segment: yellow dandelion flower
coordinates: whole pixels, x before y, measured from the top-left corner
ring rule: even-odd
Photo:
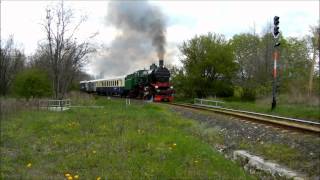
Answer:
[[[29,168],[33,165],[30,163],[28,163],[27,166]]]
[[[73,177],[72,176],[68,176],[67,179],[69,180],[73,180]]]
[[[176,143],[172,143],[174,144],[171,146],[176,147]]]
[[[79,179],[79,175],[75,175],[74,178],[75,179]]]
[[[65,174],[66,177],[70,177],[71,175],[68,173]]]
[[[101,180],[101,177],[97,177],[96,180]]]

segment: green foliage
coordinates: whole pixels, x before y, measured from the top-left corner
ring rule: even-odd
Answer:
[[[12,82],[15,78],[16,74],[24,68],[24,64],[26,58],[23,52],[19,49],[17,47],[14,41],[13,35],[10,35],[8,39],[3,43],[2,44],[3,40],[1,37],[0,58],[0,96],[5,96],[11,92],[9,92],[11,85],[12,87]]]
[[[255,101],[256,99],[256,93],[254,89],[250,88],[244,88],[242,93],[241,95],[241,99],[245,101]]]
[[[286,39],[288,40],[282,40],[282,44],[280,60],[280,66],[281,74],[279,74],[281,83],[281,88],[282,92],[294,91],[297,92],[305,92],[307,88],[308,76],[310,69],[311,64],[310,59],[308,52],[308,48],[306,39],[290,38]]]
[[[255,81],[252,81],[256,78],[256,74],[258,73],[256,68],[252,68],[253,65],[257,65],[259,57],[259,51],[258,47],[261,42],[259,36],[252,34],[246,33],[244,34],[240,34],[233,36],[233,37],[230,41],[231,44],[234,52],[235,57],[235,61],[237,64],[239,68],[238,69],[238,75],[236,78],[238,83],[245,87],[251,86],[256,86]]]
[[[181,89],[177,89],[177,91],[181,90],[185,92],[185,95],[196,97],[204,97],[212,95],[224,96],[232,96],[233,92],[232,78],[235,74],[237,67],[234,61],[233,53],[232,49],[230,45],[225,39],[223,35],[215,34],[208,33],[207,35],[196,36],[192,39],[183,43],[180,50],[184,56],[182,60],[184,67],[183,73],[179,73],[179,79],[184,80],[183,85],[187,87]]]
[[[47,72],[37,69],[28,69],[19,73],[18,73],[15,79],[13,86],[13,90],[16,95],[22,97],[29,99],[29,98],[42,97],[51,95],[51,89],[50,82],[46,73]]]

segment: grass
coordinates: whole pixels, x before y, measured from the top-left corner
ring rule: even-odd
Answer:
[[[226,159],[209,145],[200,140],[198,136],[189,134],[190,130],[197,127],[196,122],[182,118],[171,112],[163,106],[149,104],[145,105],[131,105],[126,107],[123,101],[98,98],[94,103],[105,107],[100,109],[76,108],[63,112],[31,111],[24,111],[1,121],[1,179],[63,179],[65,174],[78,175],[80,179],[96,179],[100,177],[104,179],[173,179],[177,178],[198,179],[250,179],[255,178],[248,175],[236,164]]]
[[[313,106],[307,106],[295,104],[278,104],[276,108],[272,111],[271,110],[271,104],[269,103],[257,102],[248,102],[232,101],[228,101],[222,106],[229,108],[237,109],[242,110],[246,110],[250,111],[263,113],[277,115],[294,118],[308,119],[311,120],[320,121],[320,114],[319,107]]]
[[[283,116],[287,117],[304,119],[309,120],[320,121],[320,113],[319,106],[313,106],[305,104],[299,103],[301,104],[294,103],[296,104],[285,102],[288,101],[282,98],[283,101],[278,102],[277,106],[272,112],[271,109],[271,98],[267,99],[263,98],[264,99],[258,99],[257,101],[253,102],[248,102],[237,100],[233,100],[229,98],[225,100],[220,98],[216,99],[222,101],[226,102],[221,106],[228,108],[230,108],[240,110],[245,110],[249,111],[269,114]],[[186,99],[176,98],[176,102],[185,103],[193,103],[193,99]]]
[[[239,147],[243,149],[247,149],[257,154],[262,155],[267,159],[272,160],[277,160],[277,162],[285,164],[291,167],[291,166],[295,166],[297,161],[296,159],[298,159],[301,153],[297,150],[292,148],[287,145],[274,143],[275,144],[267,143],[262,144],[258,143],[252,144],[253,143],[248,143],[244,141],[241,141]]]

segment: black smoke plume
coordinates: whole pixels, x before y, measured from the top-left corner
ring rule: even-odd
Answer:
[[[118,36],[112,41],[108,51],[102,53],[97,63],[98,68],[105,75],[115,75],[113,76],[122,75],[139,69],[136,68],[148,67],[153,62],[157,62],[156,58],[164,60],[166,40],[166,24],[165,17],[157,7],[153,6],[146,1],[131,1],[127,2],[121,1],[119,2],[113,1],[109,3],[106,19],[107,24],[116,27],[119,32]]]

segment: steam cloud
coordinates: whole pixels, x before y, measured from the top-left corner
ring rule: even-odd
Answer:
[[[158,8],[151,5],[146,1],[142,1],[136,2],[132,1],[130,2],[110,2],[108,8],[108,13],[106,19],[108,25],[112,25],[117,28],[117,30],[121,32],[111,43],[110,47],[99,55],[99,57],[96,63],[96,67],[103,75],[114,76],[124,75],[130,72],[130,73],[143,67],[148,67],[153,62],[157,62],[156,57],[163,60],[165,53],[166,40],[165,36],[166,32],[166,27],[165,18]]]

